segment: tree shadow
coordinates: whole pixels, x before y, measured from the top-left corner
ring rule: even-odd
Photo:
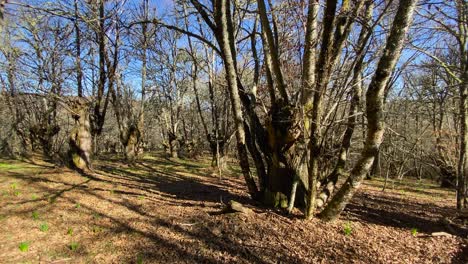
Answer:
[[[184,169],[160,170],[156,161],[150,163],[145,160],[134,167],[121,168],[110,164],[96,166],[97,170],[95,174],[82,174],[89,179],[77,184],[56,181],[39,175],[18,174],[14,177],[34,183],[45,183],[43,187],[57,199],[70,199],[63,194],[78,190],[96,198],[100,201],[106,201],[125,208],[142,218],[135,220],[139,223],[151,223],[150,226],[166,228],[175,234],[173,238],[163,235],[156,229],[146,229],[133,224],[132,219],[114,216],[110,213],[100,211],[91,206],[81,205],[89,212],[110,220],[113,225],[98,239],[104,241],[122,233],[134,233],[152,242],[134,249],[146,260],[157,262],[171,261],[209,263],[229,262],[233,259],[247,263],[272,263],[266,259],[276,256],[278,261],[289,263],[304,262],[284,247],[262,247],[263,243],[247,245],[241,241],[251,235],[249,230],[236,230],[236,226],[243,226],[242,220],[230,226],[221,226],[223,222],[215,217],[196,213],[183,217],[184,224],[174,222],[163,216],[142,209],[138,201],[130,200],[115,201],[106,193],[112,192],[126,196],[142,196],[155,204],[162,203],[187,207],[192,206],[199,206],[205,202],[220,203],[220,196],[226,202],[231,199],[247,204],[253,204],[252,200],[245,194],[239,194],[236,189],[246,189],[242,183],[233,179],[226,181],[220,181],[216,178],[203,175],[189,175],[182,173]],[[359,193],[345,211],[360,221],[399,228],[417,228],[419,232],[428,233],[444,230],[450,232],[432,216],[418,215],[418,212],[427,211],[427,205],[391,197],[382,197]],[[467,251],[465,246],[462,251],[453,259],[453,263],[465,263]],[[453,208],[434,206],[433,210],[449,214]],[[129,263],[135,262],[137,256],[129,254],[128,259],[123,259],[119,262]],[[57,187],[49,188],[46,183],[63,184],[57,192]],[[266,237],[270,239],[276,235],[274,231],[266,230]],[[104,183],[96,187],[86,186],[90,181]],[[219,259],[214,255],[225,255],[225,259]],[[172,255],[166,256],[169,251]],[[68,200],[73,204],[74,200]]]
[[[244,203],[252,203],[251,199],[244,195],[239,195],[229,191],[235,188],[238,189],[243,189],[244,187],[240,182],[234,183],[231,181],[221,181],[217,178],[197,175],[186,175],[184,170],[178,170],[164,171],[145,163],[139,162],[135,168],[139,169],[139,173],[134,172],[113,166],[105,165],[98,166],[98,175],[102,172],[109,175],[112,179],[107,180],[110,183],[115,182],[115,178],[122,180],[117,184],[134,189],[138,189],[145,192],[153,190],[156,190],[165,197],[181,201],[204,202],[226,202],[230,200],[235,200]],[[102,177],[95,175],[87,175],[87,177],[92,177],[93,180],[100,181],[107,181]],[[197,178],[202,177],[202,179]]]
[[[447,216],[455,215],[455,209],[450,207],[443,207],[433,204],[431,208],[427,208],[427,204],[422,204],[406,200],[401,200],[395,197],[389,197],[383,198],[368,194],[359,193],[346,208],[345,212],[354,216],[357,220],[375,224],[394,227],[411,229],[415,228],[420,232],[428,234],[443,231],[465,239],[468,235],[468,229],[460,226],[450,225],[450,228],[441,220]]]

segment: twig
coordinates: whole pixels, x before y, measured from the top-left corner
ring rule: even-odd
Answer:
[[[63,258],[65,259],[56,260],[49,263],[58,263],[70,260],[73,258]]]

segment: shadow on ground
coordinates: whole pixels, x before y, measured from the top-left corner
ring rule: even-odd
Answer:
[[[344,255],[338,256],[335,248],[331,247],[322,254],[320,245],[315,246],[316,241],[308,241],[312,231],[322,236],[329,231],[301,229],[303,221],[297,219],[298,215],[286,218],[266,209],[257,207],[258,212],[254,216],[228,215],[211,216],[206,212],[221,209],[221,204],[232,199],[250,206],[255,205],[247,195],[242,180],[237,178],[220,179],[211,175],[209,167],[181,160],[156,159],[152,158],[143,160],[131,166],[123,165],[119,159],[107,159],[96,164],[96,173],[78,178],[72,182],[39,173],[35,174],[9,172],[9,177],[22,181],[35,186],[48,195],[38,199],[29,199],[5,204],[14,208],[6,213],[13,215],[24,215],[40,209],[43,213],[49,212],[53,206],[61,206],[60,210],[77,217],[73,220],[77,225],[85,223],[102,228],[88,243],[94,245],[94,240],[113,242],[116,252],[125,253],[117,259],[108,259],[104,262],[114,262],[135,263],[138,258],[151,262],[182,262],[211,263],[230,262],[253,263],[301,263],[314,262],[314,253],[318,260],[334,257],[337,262],[347,260]],[[428,205],[387,196],[379,196],[360,192],[346,210],[347,215],[355,220],[367,223],[406,229],[417,228],[419,232],[428,234],[438,231],[453,232],[438,221],[439,217],[453,213],[453,208],[434,205],[431,209]],[[363,262],[378,262],[375,258],[365,252],[355,252],[354,258]],[[84,195],[89,196],[91,202],[82,205],[80,210],[71,210],[79,197]],[[468,248],[464,247],[452,261],[456,263],[466,263]],[[93,248],[84,246],[77,254],[91,254]],[[105,203],[121,209],[115,213],[112,208],[103,209],[98,206]],[[466,229],[455,230],[460,238],[466,235]],[[79,219],[81,213],[92,216],[88,219]],[[22,210],[19,205],[31,204],[29,208]],[[119,245],[121,239],[128,239],[127,243]],[[285,245],[283,241],[291,240],[292,244]],[[57,199],[67,203],[54,204]],[[322,228],[337,228],[320,224]],[[53,170],[45,165],[42,170]],[[115,253],[107,252],[109,258]],[[333,243],[343,240],[337,238]]]

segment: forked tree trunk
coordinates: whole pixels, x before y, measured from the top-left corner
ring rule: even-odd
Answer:
[[[234,120],[236,132],[237,147],[239,158],[240,166],[250,194],[253,199],[258,198],[258,190],[255,182],[251,174],[248,158],[248,155],[246,143],[246,136],[244,128],[244,119],[241,107],[238,85],[235,58],[233,57],[234,49],[231,49],[234,43],[233,32],[229,32],[229,25],[231,17],[230,14],[230,7],[227,0],[221,0],[218,2],[219,14],[218,21],[220,32],[217,37],[218,42],[221,48],[223,56],[224,67],[226,71],[226,77],[234,116]]]
[[[90,156],[92,149],[92,140],[90,124],[89,117],[89,111],[87,103],[82,98],[78,98],[70,104],[73,111],[73,118],[75,121],[75,125],[71,132],[69,140],[69,151],[70,163],[72,167],[81,171],[86,172],[92,170]]]
[[[382,141],[384,130],[383,109],[385,88],[387,84],[401,52],[403,46],[406,33],[410,26],[415,6],[417,0],[401,0],[399,4],[398,8],[384,52],[378,64],[376,71],[370,84],[366,96],[366,110],[368,123],[367,128],[367,135],[364,149],[360,157],[347,180],[323,211],[321,212],[320,217],[325,220],[332,220],[336,219],[350,201],[371,166]]]

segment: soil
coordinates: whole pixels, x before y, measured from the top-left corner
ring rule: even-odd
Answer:
[[[220,179],[209,166],[210,159],[190,160],[168,159],[156,154],[146,156],[134,165],[125,165],[120,159],[110,156],[94,163],[95,174],[84,176],[65,168],[55,166],[39,159],[24,161],[0,159],[0,263],[468,263],[467,232],[466,226],[455,218],[455,193],[451,190],[439,188],[431,182],[408,180],[388,183],[386,192],[382,192],[383,179],[374,179],[365,183],[339,220],[329,224],[319,220],[305,221],[299,209],[289,216],[280,211],[261,207],[248,197],[243,180],[233,172],[227,173]],[[220,213],[231,199],[251,209],[250,213]],[[432,232],[448,232],[449,236],[432,236]],[[23,252],[19,248],[20,243],[27,245]]]

